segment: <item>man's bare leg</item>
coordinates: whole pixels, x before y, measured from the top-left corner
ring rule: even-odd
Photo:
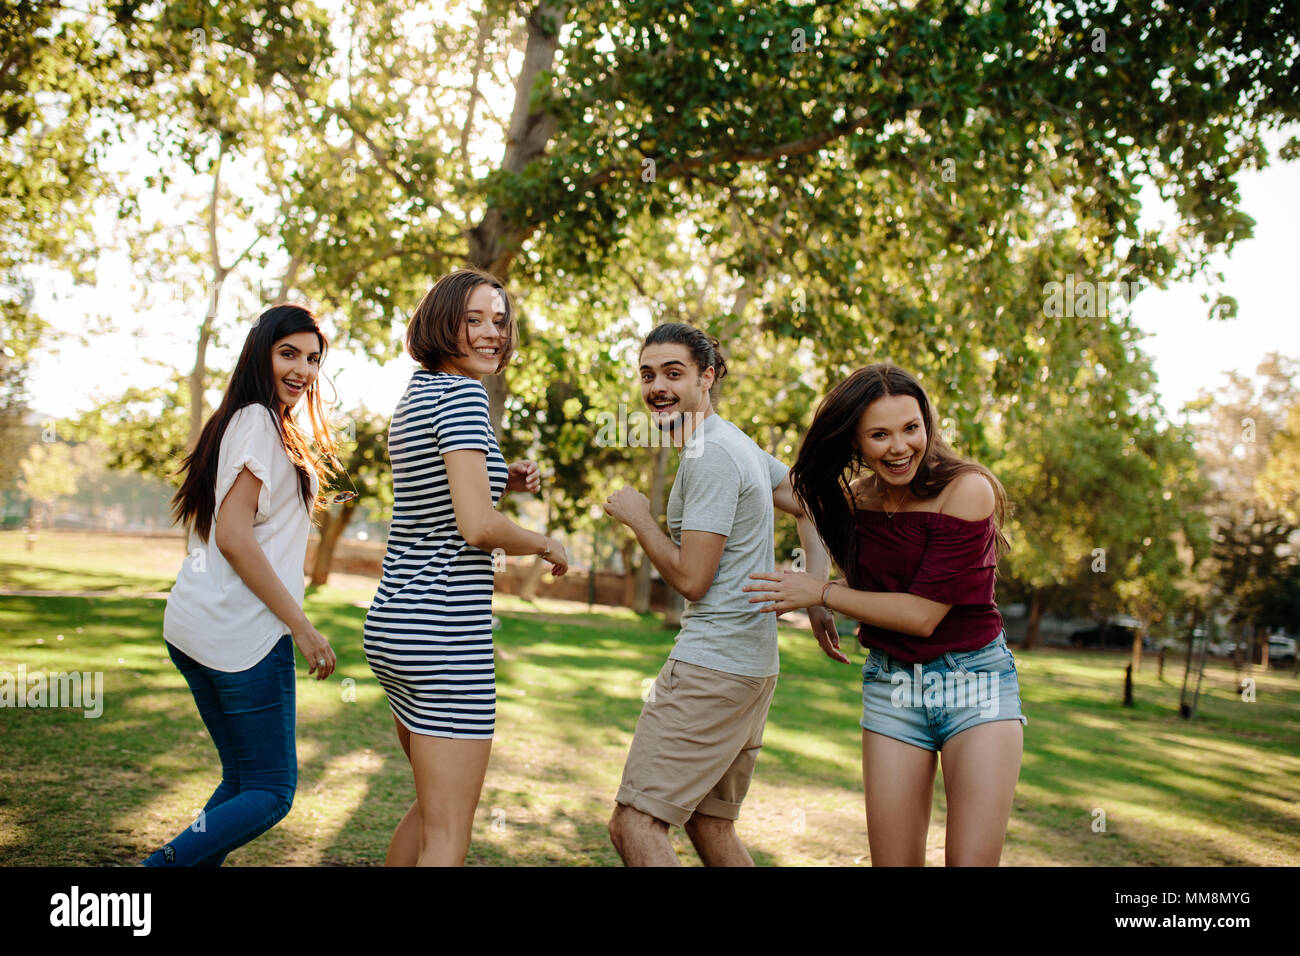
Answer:
[[[734,866],[755,866],[752,858],[735,832],[734,821],[706,815],[696,811],[686,823],[684,828],[704,864],[711,867]]]
[[[668,838],[668,824],[635,808],[622,804],[617,804],[609,822],[609,830],[612,842],[626,866],[681,866],[680,862]]]

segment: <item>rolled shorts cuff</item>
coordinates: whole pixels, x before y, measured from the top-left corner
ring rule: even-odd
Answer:
[[[927,751],[940,752],[943,746],[935,742],[933,738],[886,726],[875,725],[867,726],[865,720],[860,722],[861,729],[872,733],[908,744]],[[966,725],[951,731],[944,737],[943,744],[965,730],[982,724],[1010,720],[1018,720],[1026,727],[1029,719],[1021,714],[1020,716],[1012,716],[974,719]]]
[[[632,807],[670,825],[682,827],[694,812],[693,810],[675,805],[636,790],[626,785],[621,785],[615,797],[616,803]]]
[[[738,820],[742,804],[725,801],[711,795],[702,799],[696,808],[696,812],[703,815],[733,821]]]

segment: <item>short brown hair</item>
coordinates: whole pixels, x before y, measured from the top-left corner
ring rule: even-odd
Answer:
[[[507,367],[513,355],[516,333],[516,327],[513,304],[500,279],[487,271],[467,266],[439,279],[419,303],[412,316],[406,332],[405,342],[407,351],[421,366],[430,371],[438,371],[446,357],[463,357],[459,342],[466,316],[468,299],[477,287],[487,284],[500,291],[505,306],[506,326],[497,373]]]

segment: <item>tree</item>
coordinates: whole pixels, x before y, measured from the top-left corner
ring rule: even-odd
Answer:
[[[347,423],[335,434],[340,446],[339,464],[341,468],[334,481],[334,493],[355,492],[357,496],[341,503],[332,503],[317,521],[320,537],[310,575],[310,586],[318,587],[327,583],[337,543],[358,509],[375,503],[387,511],[391,509],[393,498],[391,469],[387,449],[389,417],[357,409],[344,417]]]
[[[1124,3],[1112,9],[990,8],[981,12],[915,7],[866,11],[847,3],[692,9],[646,4],[608,10],[541,2],[515,20],[516,8],[490,2],[432,30],[409,3],[357,3],[344,51],[332,48],[301,21],[218,18],[210,23],[210,41],[254,57],[262,90],[301,110],[303,136],[326,137],[357,161],[344,167],[369,201],[339,211],[336,182],[309,174],[297,201],[306,227],[327,218],[343,230],[301,230],[288,249],[309,263],[304,282],[348,313],[358,339],[381,339],[412,276],[466,262],[553,286],[563,271],[603,280],[616,256],[643,239],[640,224],[727,201],[773,227],[728,262],[734,276],[748,276],[760,261],[794,263],[796,284],[807,282],[808,315],[779,329],[833,347],[862,334],[852,309],[811,308],[813,303],[879,306],[894,327],[931,321],[924,281],[912,280],[899,295],[877,268],[856,282],[836,243],[816,242],[821,228],[843,237],[847,225],[927,265],[951,257],[959,274],[980,258],[1008,268],[1049,215],[1072,217],[1087,278],[1099,257],[1117,249],[1123,278],[1154,283],[1200,267],[1209,253],[1249,234],[1250,222],[1236,209],[1235,172],[1264,160],[1257,133],[1264,123],[1295,117],[1292,36],[1297,14],[1286,6],[1248,13],[1223,5],[1177,12]],[[991,285],[987,303],[972,305],[973,345],[1002,342],[1009,360],[1006,379],[1033,366],[1034,350],[1017,343],[1015,316],[999,314],[1001,285]],[[1184,222],[1164,236],[1138,231],[1139,174],[1148,174],[1178,206]],[[485,96],[519,43],[513,108],[501,127],[484,126]],[[284,62],[256,52],[297,31],[315,39]],[[479,134],[503,147],[498,165],[482,162]],[[1048,191],[1024,191],[1027,169],[1043,170]],[[496,416],[504,410],[505,383],[491,382]],[[952,351],[971,373],[973,351],[962,343]],[[791,284],[774,271],[769,280],[784,293]]]
[[[89,18],[64,16],[59,4],[1,1],[0,11],[0,187],[0,485],[13,480],[24,451],[34,438],[26,427],[26,362],[45,332],[46,324],[33,310],[35,288],[28,271],[35,264],[51,264],[80,282],[88,279],[96,247],[89,217],[95,199],[110,190],[112,184],[100,165],[113,139],[111,131],[94,129],[97,114],[130,97],[123,85],[120,54],[124,35],[134,27],[127,11],[95,28]]]
[[[16,479],[19,473],[18,465],[27,449],[38,438],[38,430],[28,424],[29,409],[26,387],[26,360],[42,334],[43,324],[37,317],[18,304],[0,302],[0,353],[0,487],[6,486]]]
[[[1198,447],[1213,491],[1208,502],[1215,533],[1212,587],[1234,624],[1249,636],[1252,648],[1261,642],[1265,627],[1294,626],[1292,591],[1298,557],[1293,543],[1300,528],[1289,509],[1288,482],[1279,476],[1270,454],[1275,447],[1285,455],[1290,444],[1286,426],[1290,408],[1300,400],[1294,383],[1300,364],[1273,352],[1258,366],[1254,380],[1236,372],[1228,372],[1228,383],[1213,393],[1203,392],[1191,408],[1204,414],[1198,428]],[[1262,659],[1267,663],[1265,642]]]
[[[1300,526],[1300,403],[1295,403],[1286,410],[1284,424],[1273,433],[1270,443],[1268,459],[1256,481],[1256,488],[1263,502],[1293,525]]]
[[[19,466],[20,471],[19,488],[32,501],[32,511],[29,521],[29,527],[33,532],[44,523],[45,516],[57,498],[75,493],[77,489],[77,466],[70,446],[56,442],[41,442],[31,446]],[[29,551],[33,539],[29,537]]]
[[[1181,604],[1188,568],[1208,552],[1208,528],[1199,504],[1203,493],[1189,431],[1164,422],[1160,408],[1148,399],[1154,377],[1146,360],[1110,367],[1085,353],[1072,386],[1061,392],[1019,403],[1008,415],[994,467],[1015,506],[1007,532],[1013,547],[1005,572],[1023,589],[1030,612],[1025,647],[1035,646],[1041,617],[1051,605],[1083,607],[1103,622],[1120,613],[1132,614],[1148,627],[1172,616]],[[1134,668],[1140,666],[1141,631],[1134,637]]]
[[[182,145],[199,129],[221,128],[230,145],[270,159],[260,183],[285,212],[277,239],[305,294],[345,317],[347,345],[384,358],[396,351],[393,327],[435,275],[463,262],[488,267],[509,279],[527,307],[529,350],[506,375],[489,381],[495,420],[505,422],[514,389],[531,389],[514,408],[556,414],[535,384],[556,379],[609,381],[616,354],[572,348],[556,304],[582,287],[589,303],[639,281],[665,244],[693,235],[695,262],[672,261],[656,294],[714,269],[718,303],[709,328],[770,347],[777,360],[744,380],[759,393],[779,395],[798,361],[796,404],[861,362],[889,355],[919,371],[973,457],[992,455],[996,429],[1016,425],[1015,409],[1070,395],[1082,355],[1118,378],[1137,355],[1122,314],[1096,308],[1095,288],[1113,283],[1156,285],[1203,268],[1208,256],[1251,234],[1234,185],[1239,171],[1266,162],[1259,131],[1297,117],[1294,4],[1245,9],[1225,2],[1171,11],[1133,2],[1055,6],[994,3],[975,10],[926,3],[866,10],[859,4],[674,5],[466,4],[433,25],[415,0],[353,3],[346,27],[331,31],[319,7],[173,0],[142,9],[129,43],[147,88],[192,88],[195,113],[221,122],[178,125]],[[1180,213],[1163,233],[1140,230],[1138,192],[1147,176]],[[218,95],[190,82],[193,28],[230,75]],[[281,134],[271,150],[231,117],[254,116],[249,104],[275,113]],[[588,311],[579,335],[608,343],[626,318],[611,308]],[[591,410],[590,392],[580,383],[554,406]],[[594,438],[594,424],[574,422],[560,444]],[[494,116],[493,92],[514,89],[509,116]],[[569,490],[575,505],[597,487],[583,474]],[[1088,290],[1054,309],[1053,285]]]

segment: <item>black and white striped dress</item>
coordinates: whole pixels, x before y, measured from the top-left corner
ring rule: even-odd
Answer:
[[[486,453],[493,505],[500,500],[509,474],[491,427],[487,390],[474,378],[417,369],[393,415],[388,441],[394,488],[394,505],[381,581],[364,623],[364,649],[371,668],[386,692],[394,715],[413,733],[439,737],[492,738],[494,730],[495,691],[491,617],[493,570],[491,554],[467,544],[458,532],[442,454],[453,450],[476,449]]]

